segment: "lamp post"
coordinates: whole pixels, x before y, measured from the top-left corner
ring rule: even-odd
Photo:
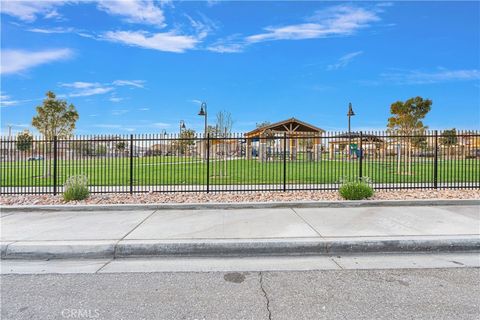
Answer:
[[[184,120],[180,120],[179,127],[179,131],[181,136],[182,130],[183,128],[183,130],[186,129],[185,121]]]
[[[354,116],[355,116],[355,114],[353,110],[352,105],[353,104],[349,103],[349,109],[347,114],[348,118],[348,136],[349,140],[348,151],[348,159],[350,159],[351,155],[351,117]]]
[[[208,121],[207,104],[204,102],[202,102],[200,110],[198,114],[200,116],[204,116],[205,122],[204,133],[206,138],[207,132],[207,125]]]
[[[206,102],[202,102],[200,108],[200,110],[198,114],[199,116],[203,116],[204,118],[205,123],[204,126],[204,146],[205,144],[204,151],[204,157],[206,160],[207,156],[206,143],[205,139],[207,138],[208,120],[207,106]]]

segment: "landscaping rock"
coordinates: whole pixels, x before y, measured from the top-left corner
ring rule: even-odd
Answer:
[[[101,194],[92,194],[88,199],[81,201],[74,201],[68,202],[68,204],[143,204],[166,203],[217,203],[260,202],[311,201],[340,201],[342,200],[337,191],[296,191],[294,192],[244,192],[194,193],[147,193],[133,194],[123,193]],[[480,199],[480,189],[476,189],[448,190],[386,190],[376,191],[371,200],[408,200],[431,199]],[[58,195],[1,195],[0,202],[1,205],[46,205],[67,204],[63,199],[62,194]]]

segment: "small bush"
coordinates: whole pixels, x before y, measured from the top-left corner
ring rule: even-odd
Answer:
[[[68,178],[64,185],[64,192],[63,196],[65,201],[79,200],[83,200],[89,197],[88,178],[82,174],[77,176],[72,176]]]
[[[373,196],[374,192],[369,179],[365,177],[366,178],[355,180],[343,181],[341,187],[339,188],[339,192],[342,198],[346,200],[361,200],[369,198]]]

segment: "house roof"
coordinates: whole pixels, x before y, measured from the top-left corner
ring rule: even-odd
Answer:
[[[244,134],[247,137],[252,137],[259,136],[265,132],[266,130],[270,130],[278,132],[297,133],[321,133],[325,132],[324,130],[308,123],[302,121],[295,118],[291,118],[286,120],[277,122],[258,128]]]

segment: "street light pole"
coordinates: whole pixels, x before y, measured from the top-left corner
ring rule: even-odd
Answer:
[[[185,121],[184,120],[180,120],[179,127],[180,136],[182,132],[182,129],[186,129]]]
[[[207,137],[208,123],[208,117],[207,106],[206,102],[202,102],[201,105],[200,111],[199,111],[198,115],[204,117],[205,124],[204,125],[204,139],[208,138]],[[204,153],[204,157],[205,159],[207,158],[206,141],[205,143]]]
[[[349,103],[349,109],[347,114],[348,118],[348,137],[349,141],[348,150],[348,159],[350,159],[351,155],[351,117],[354,116],[355,116],[355,114],[353,110],[352,105],[353,104]]]

